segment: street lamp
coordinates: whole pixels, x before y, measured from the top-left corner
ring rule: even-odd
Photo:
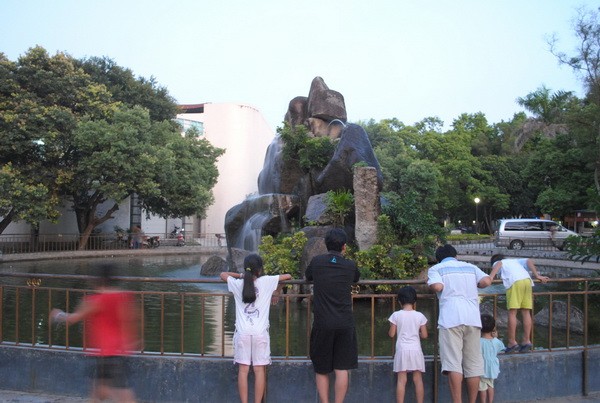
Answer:
[[[476,228],[475,228],[477,235],[479,232],[478,213],[478,205],[481,200],[477,197],[475,197],[474,200],[476,206],[475,210],[476,214]]]

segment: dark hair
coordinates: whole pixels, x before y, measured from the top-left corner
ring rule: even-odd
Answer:
[[[436,259],[438,263],[445,259],[446,258],[451,257],[455,257],[457,256],[457,252],[455,248],[451,245],[449,244],[445,244],[445,245],[438,247],[435,254]]]
[[[332,251],[341,252],[344,246],[347,242],[347,237],[346,233],[343,229],[339,228],[333,228],[326,234],[325,241],[326,246],[328,251]]]
[[[491,333],[494,329],[496,326],[496,322],[493,316],[488,314],[482,314],[481,317],[481,321],[482,325],[481,332],[484,333]]]
[[[410,304],[414,305],[416,303],[417,297],[417,293],[415,289],[411,286],[405,286],[398,291],[397,295],[397,299],[398,301],[401,305]]]
[[[263,262],[261,257],[257,254],[251,254],[246,256],[244,260],[243,284],[242,295],[242,301],[245,303],[253,303],[256,299],[256,292],[254,284],[254,277],[261,277],[263,270]]]
[[[493,267],[495,263],[504,259],[506,257],[502,254],[494,254],[491,258],[491,264]]]
[[[105,287],[109,286],[113,283],[114,279],[113,279],[115,267],[113,264],[102,264],[97,267],[94,271],[96,277],[93,281],[95,287]]]

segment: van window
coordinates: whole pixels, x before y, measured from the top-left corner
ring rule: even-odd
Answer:
[[[532,222],[518,221],[514,222],[506,222],[504,228],[505,231],[543,231],[543,223],[539,222]]]

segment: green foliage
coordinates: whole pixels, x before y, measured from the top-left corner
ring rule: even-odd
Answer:
[[[398,244],[405,245],[414,244],[423,244],[425,248],[432,247],[433,239],[443,235],[443,231],[435,218],[427,208],[426,210],[420,201],[416,192],[410,191],[403,195],[399,195],[395,193],[389,192],[382,195],[386,198],[386,202],[382,207],[382,213],[388,216],[390,224],[393,229]]]
[[[352,211],[354,204],[354,198],[352,194],[349,190],[331,190],[326,193],[327,212],[332,218],[334,225],[340,226],[344,226],[346,216]]]
[[[300,261],[304,247],[307,241],[306,235],[301,230],[290,236],[282,237],[276,240],[270,235],[262,237],[259,247],[259,252],[263,260],[265,272],[267,274],[291,274],[293,278],[300,278]]]
[[[427,260],[421,253],[410,247],[415,245],[398,245],[397,238],[389,216],[383,214],[378,217],[377,236],[377,243],[367,250],[360,251],[356,251],[351,248],[347,249],[349,257],[357,262],[361,274],[361,278],[368,279],[385,280],[412,279],[418,276],[427,266]],[[382,292],[391,292],[391,287],[387,285],[377,285],[374,290]]]
[[[389,215],[384,214],[380,214],[377,218],[377,243],[389,249],[397,243],[397,237],[394,229],[391,223]]]
[[[2,190],[0,198],[0,217],[10,216],[17,220],[23,220],[31,224],[36,225],[42,220],[47,219],[55,220],[59,217],[56,208],[58,204],[58,199],[50,193],[47,187],[42,183],[35,183],[35,179],[28,176],[13,167],[10,162],[0,168],[0,189]]]
[[[213,201],[211,191],[217,179],[216,160],[224,151],[191,136],[182,137],[174,120],[178,108],[173,98],[152,79],[136,78],[130,70],[118,66],[109,59],[92,58],[78,61],[61,52],[51,57],[41,46],[31,49],[14,64],[0,54],[0,159],[2,166],[11,166],[11,173],[4,171],[0,209],[11,205],[12,211],[0,211],[4,218],[0,226],[0,232],[4,229],[6,221],[12,217],[34,223],[43,218],[52,218],[55,213],[53,206],[60,198],[72,201],[83,245],[94,227],[111,218],[121,201],[134,193],[140,196],[146,211],[163,216],[201,215]],[[100,214],[97,208],[108,199],[116,203]],[[36,199],[38,210],[22,207]],[[9,188],[21,190],[8,193]]]
[[[296,160],[303,169],[308,171],[312,168],[322,169],[329,161],[333,155],[335,147],[331,140],[327,137],[310,137],[308,134],[308,129],[302,125],[292,127],[286,122],[283,127],[279,127],[277,131],[281,137],[284,143],[282,153],[285,161]]]
[[[419,275],[420,272],[426,268],[427,260],[421,256],[415,256],[410,250],[397,246],[387,246],[376,244],[367,250],[361,251],[353,251],[349,250],[349,257],[356,261],[360,271],[362,279],[392,280],[405,279],[412,279]],[[376,291],[387,292],[391,292],[391,286],[387,285],[379,285],[375,287]]]
[[[563,245],[563,250],[567,252],[570,258],[574,260],[580,260],[582,263],[591,260],[600,261],[600,235],[594,234],[593,236],[589,237],[568,236]]]

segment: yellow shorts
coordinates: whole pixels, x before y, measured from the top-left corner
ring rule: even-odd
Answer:
[[[533,309],[532,285],[530,279],[524,279],[514,282],[511,287],[506,291],[507,305],[507,309]]]

